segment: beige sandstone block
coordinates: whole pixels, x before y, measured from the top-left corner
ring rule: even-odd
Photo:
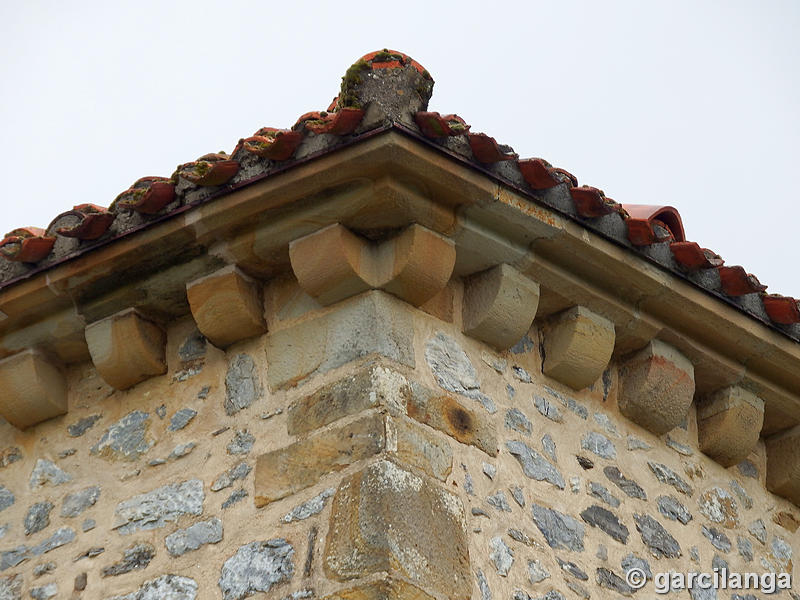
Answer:
[[[153,376],[165,373],[167,369],[165,358],[166,337],[164,331],[156,324],[140,315],[135,309],[128,309],[86,326],[85,334],[92,360],[99,374],[108,384],[117,389],[126,389]]]
[[[710,456],[726,468],[742,462],[754,449],[759,438],[764,418],[764,402],[754,394],[738,386],[730,386],[716,392],[698,405],[698,440],[701,451]]]
[[[778,495],[788,499],[796,505],[800,505],[800,424],[778,434],[773,435],[766,439],[767,468],[766,484],[768,489]]]
[[[354,463],[385,452],[394,455],[407,464],[423,471],[433,477],[444,480],[450,472],[452,464],[452,453],[446,442],[436,437],[433,432],[406,420],[396,420],[391,417],[373,412],[344,425],[317,432],[286,447],[259,456],[256,462],[255,477],[255,504],[260,507],[295,493],[314,484],[323,476],[341,470]]]
[[[324,597],[323,600],[435,600],[432,596],[412,584],[390,576],[371,578],[354,586],[343,589]]]
[[[472,577],[469,567],[468,543],[463,506],[458,498],[446,490],[388,461],[380,461],[345,479],[341,484],[332,501],[330,527],[324,552],[324,567],[329,577],[341,581],[356,579],[379,573],[400,576],[431,595],[461,600],[469,599],[472,589]]]
[[[0,360],[0,414],[10,423],[19,429],[23,429],[67,412],[67,387],[64,377],[59,368],[50,362],[41,354],[30,349]]]
[[[413,331],[412,309],[406,304],[389,295],[379,291],[371,291],[338,304],[331,310],[315,317],[269,334],[266,340],[266,350],[269,367],[267,371],[270,387],[276,389],[294,386],[311,376],[323,373],[352,361],[372,355],[380,355],[414,368]]]
[[[464,286],[464,297],[462,315],[464,332],[499,349],[507,349],[520,340],[530,328],[536,314],[539,298],[539,285],[509,265],[501,264],[466,279]]]
[[[240,340],[265,333],[267,328],[264,318],[259,283],[244,274],[236,266],[229,266],[205,277],[192,281],[186,285],[187,296],[193,316],[199,330],[211,343],[220,348],[224,348]]]
[[[292,268],[301,287],[324,306],[332,304],[370,289],[382,289],[416,306],[423,304],[438,294],[447,285],[455,263],[455,247],[453,241],[419,225],[413,224],[391,239],[376,243],[356,235],[338,223],[290,242],[289,251]]]
[[[673,347],[655,338],[646,346],[623,361],[620,366],[620,382],[619,407],[622,414],[641,426],[658,435],[666,433],[682,422],[688,411],[694,395],[694,370],[690,361]]]
[[[613,352],[615,340],[614,323],[582,306],[575,306],[557,315],[546,327],[544,339],[544,352],[543,373],[575,390],[580,390],[594,383],[606,368]]]

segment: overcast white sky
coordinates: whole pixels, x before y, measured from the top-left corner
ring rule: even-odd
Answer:
[[[263,126],[290,127],[302,112],[324,109],[337,92],[341,75],[352,62],[369,51],[387,47],[405,52],[423,64],[437,80],[430,109],[460,114],[477,132],[482,131],[511,146],[523,157],[541,156],[577,175],[581,183],[597,186],[620,203],[673,204],[682,214],[688,238],[720,253],[728,264],[741,264],[775,292],[800,297],[797,229],[800,194],[795,182],[800,158],[800,2],[796,0],[751,2],[721,1],[485,2],[316,3],[240,2],[43,2],[30,0],[0,4],[0,32],[5,54],[0,70],[0,111],[2,115],[0,234],[22,225],[47,226],[53,217],[81,202],[107,205],[141,175],[170,175],[176,165],[212,151],[231,151],[237,141]]]

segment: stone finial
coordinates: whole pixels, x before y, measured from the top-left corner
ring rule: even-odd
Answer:
[[[67,412],[67,388],[65,380],[59,368],[45,358],[42,354],[30,349],[0,360],[0,414],[10,423],[19,429],[23,429]]]
[[[684,420],[692,401],[695,387],[693,365],[686,357],[673,347],[655,338],[645,347],[627,358],[621,365],[620,375],[621,387],[619,398],[619,407],[622,414],[641,426],[658,435],[668,432]]]
[[[126,389],[153,376],[162,374],[166,372],[165,350],[166,336],[161,328],[134,309],[127,309],[89,325],[85,329],[86,340],[92,360],[99,374],[108,384],[117,389]]]
[[[545,328],[543,373],[576,390],[580,390],[594,383],[606,368],[613,352],[615,340],[614,323],[582,306],[575,306],[557,315]]]
[[[752,393],[738,386],[731,386],[719,390],[700,403],[698,407],[698,438],[700,449],[725,467],[729,467],[739,463],[751,453],[758,441],[764,418],[764,401]]]
[[[266,333],[267,326],[264,320],[259,284],[234,266],[228,266],[209,275],[188,283],[186,287],[188,299],[193,317],[200,331],[211,343],[220,348],[225,348],[240,340]]]
[[[766,444],[767,466],[766,480],[767,488],[774,493],[788,499],[800,507],[800,424],[770,437],[765,440]]]
[[[464,332],[499,349],[506,349],[512,346],[522,338],[529,329],[537,311],[539,299],[539,285],[522,274],[514,268],[506,264],[501,264],[468,278],[465,282],[463,310],[462,315]]]
[[[447,284],[455,263],[455,246],[451,240],[415,223],[396,236],[377,244],[354,234],[340,224],[334,224],[293,241],[289,248],[291,264],[300,286],[321,304],[328,305],[370,289],[382,289],[416,306],[423,304],[442,290]]]

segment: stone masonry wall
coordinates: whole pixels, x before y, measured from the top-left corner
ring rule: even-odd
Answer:
[[[0,599],[80,598],[85,600],[375,598],[478,598],[482,600],[653,597],[652,585],[634,593],[624,582],[626,571],[636,566],[647,573],[666,571],[786,571],[792,573],[800,513],[794,505],[765,491],[764,446],[739,465],[726,469],[698,451],[695,410],[681,426],[658,438],[621,416],[617,408],[618,375],[615,361],[590,388],[577,393],[543,375],[538,324],[509,352],[499,353],[460,332],[460,285],[456,280],[419,310],[381,291],[370,291],[323,309],[289,280],[272,282],[264,292],[268,333],[218,350],[199,334],[190,316],[167,325],[167,373],[120,392],[106,385],[89,362],[68,369],[69,413],[23,431],[0,424]],[[762,598],[724,591],[693,598]]]

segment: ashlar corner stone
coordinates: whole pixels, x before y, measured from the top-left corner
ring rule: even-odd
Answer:
[[[692,401],[695,389],[693,365],[686,357],[673,347],[655,338],[644,348],[631,356],[622,364],[620,372],[621,389],[619,396],[619,407],[622,414],[641,426],[658,435],[664,434],[680,424],[686,416]]]
[[[65,379],[60,369],[41,354],[31,349],[0,360],[0,415],[17,428],[23,429],[67,412],[67,388]]]
[[[85,337],[92,360],[99,374],[108,384],[117,389],[123,390],[156,375],[164,374],[167,370],[165,355],[166,336],[162,328],[133,309],[128,309],[88,325],[85,330]]]
[[[575,306],[559,314],[550,321],[545,328],[543,373],[548,376],[576,390],[586,388],[597,380],[606,368],[613,352],[615,341],[614,323],[582,306]]]
[[[384,572],[398,575],[431,594],[462,600],[471,596],[471,578],[464,512],[460,500],[444,489],[387,461],[380,461],[345,479],[340,485],[332,502],[330,528],[324,553],[324,565],[327,575],[335,580],[346,581]]]
[[[715,392],[698,406],[698,439],[701,451],[710,456],[726,468],[740,463],[753,451],[759,438],[764,418],[764,401],[752,393],[738,386],[731,386]]]
[[[528,331],[536,315],[539,301],[539,285],[509,265],[501,264],[469,277],[465,281],[462,317],[464,333],[500,349],[507,349],[517,343]]]
[[[187,297],[193,317],[199,330],[211,343],[220,348],[225,348],[238,341],[264,333],[268,330],[263,315],[263,308],[259,284],[234,266],[229,266],[204,277],[186,284]]]
[[[766,439],[767,467],[766,481],[768,489],[774,493],[790,500],[796,505],[800,505],[800,426],[796,426]]]

